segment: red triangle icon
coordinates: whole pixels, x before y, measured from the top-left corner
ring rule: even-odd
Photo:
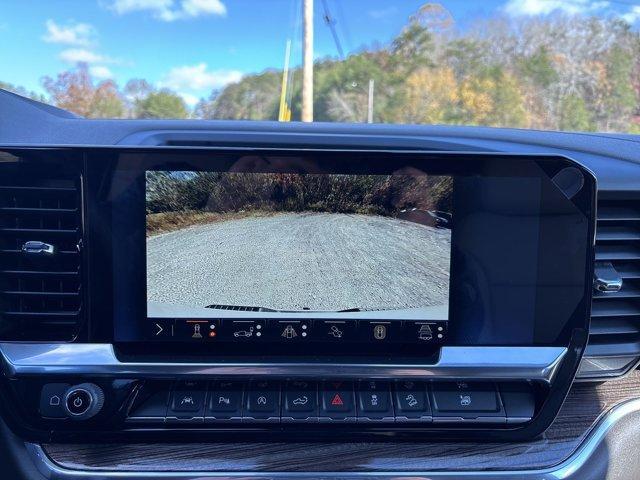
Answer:
[[[331,405],[338,406],[344,405],[343,401],[339,394],[337,393],[336,393],[331,402]]]

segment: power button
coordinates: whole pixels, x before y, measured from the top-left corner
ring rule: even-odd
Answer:
[[[66,399],[66,406],[69,412],[73,415],[82,415],[88,411],[92,403],[92,399],[90,393],[85,390],[76,389],[69,392]]]
[[[94,384],[86,383],[70,387],[67,391],[65,396],[64,407],[67,413],[72,419],[81,420],[90,418],[97,414],[102,408],[104,401],[104,394],[101,388]]]

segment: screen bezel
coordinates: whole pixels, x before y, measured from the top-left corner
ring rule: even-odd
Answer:
[[[369,174],[389,174],[401,168],[419,168],[435,175],[489,175],[522,176],[533,165],[550,175],[566,167],[577,167],[584,176],[584,187],[573,200],[588,219],[589,247],[585,257],[584,295],[562,334],[562,345],[567,346],[574,328],[587,332],[589,322],[592,274],[593,270],[596,183],[592,173],[571,160],[557,155],[512,155],[487,153],[332,149],[266,149],[246,148],[128,147],[85,149],[86,163],[88,243],[102,243],[101,248],[90,248],[91,290],[98,289],[108,301],[94,301],[90,306],[93,338],[119,343],[114,330],[117,326],[112,310],[113,298],[112,282],[114,277],[111,267],[113,244],[106,240],[105,234],[112,221],[109,203],[104,195],[114,171],[122,167],[143,173],[148,169],[232,171],[238,158],[245,155],[289,158],[303,155],[314,160],[326,173]],[[281,171],[267,165],[255,170],[270,173]],[[195,348],[198,354],[206,355],[208,350]],[[192,353],[194,345],[189,345],[183,351]],[[125,342],[129,347],[138,342]],[[423,352],[431,356],[435,352]],[[143,274],[146,281],[146,267]],[[294,169],[289,171],[300,173]]]

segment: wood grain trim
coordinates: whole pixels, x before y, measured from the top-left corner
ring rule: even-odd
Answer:
[[[572,454],[599,418],[613,406],[627,400],[640,397],[640,374],[635,371],[627,377],[597,385],[589,384],[577,384],[573,386],[557,418],[544,436],[531,442],[517,443],[403,442],[313,443],[259,443],[255,442],[233,443],[169,444],[47,444],[42,446],[53,461],[68,469],[123,471],[187,471],[192,470],[216,472],[347,472],[465,470],[500,469],[533,469],[549,467],[560,463]]]

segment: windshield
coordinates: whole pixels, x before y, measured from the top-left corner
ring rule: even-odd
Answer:
[[[20,0],[4,0],[0,28],[1,88],[51,104],[89,118],[177,118],[475,125],[532,129],[638,133],[640,41],[636,24],[640,19],[640,5],[632,1],[570,0],[488,0],[484,2],[451,1],[427,4],[419,0],[392,2],[385,0],[87,0],[31,3]]]

